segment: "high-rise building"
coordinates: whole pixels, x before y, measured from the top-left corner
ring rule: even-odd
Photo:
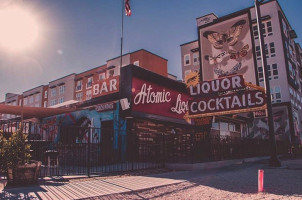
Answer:
[[[231,74],[242,74],[246,81],[264,87],[264,80],[263,67],[261,61],[259,35],[257,27],[256,15],[254,6],[251,7],[222,17],[218,17],[213,13],[197,18],[198,39],[181,45],[182,75],[183,81],[187,73],[188,74],[193,71],[199,72],[202,80],[208,80]],[[301,107],[302,103],[302,99],[301,86],[302,82],[301,53],[301,48],[299,44],[295,43],[296,34],[277,0],[272,0],[263,3],[260,7],[261,11],[262,25],[266,54],[267,64],[273,108],[275,134],[277,139],[286,138],[293,142],[302,141],[301,123],[302,115]],[[259,118],[254,118],[254,113],[248,113],[246,119],[246,127],[240,126],[239,119],[236,123],[236,115],[228,116],[223,120],[216,118],[213,127],[221,134],[228,132],[238,125],[238,132],[241,128],[241,136],[264,138],[268,136],[266,121],[265,117]]]

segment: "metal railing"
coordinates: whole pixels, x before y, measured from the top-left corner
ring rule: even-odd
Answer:
[[[40,176],[84,175],[90,176],[97,175],[101,176],[106,174],[151,168],[156,168],[163,167],[167,163],[175,162],[182,163],[192,163],[214,161],[259,156],[264,156],[269,155],[269,140],[252,139],[224,136],[211,136],[203,134],[197,132],[192,134],[180,134],[145,132],[139,132],[135,130],[115,130],[111,128],[103,128],[49,125],[25,122],[23,132],[28,134],[28,141],[31,146],[32,159],[42,161],[42,166],[40,172]],[[0,129],[6,137],[9,137],[10,133],[16,131],[21,125],[17,122],[10,121],[0,123]],[[277,141],[278,154],[286,154],[290,143],[283,141]]]

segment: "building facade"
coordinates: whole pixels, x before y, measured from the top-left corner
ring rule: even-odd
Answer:
[[[33,107],[59,107],[82,102],[88,101],[94,98],[112,93],[117,92],[118,88],[120,72],[120,56],[106,61],[106,64],[100,66],[83,72],[78,74],[74,73],[50,82],[46,85],[42,85],[24,92],[20,95],[8,93],[4,102],[4,104],[11,105],[17,105],[21,106],[22,96],[24,97],[24,106]],[[138,66],[150,71],[175,80],[178,78],[168,73],[168,60],[163,58],[144,49],[141,49],[122,56],[122,67],[131,64]],[[5,115],[2,116],[2,120],[14,118],[17,116]]]
[[[263,87],[264,83],[263,67],[261,65],[261,59],[259,41],[259,35],[256,22],[256,15],[254,6],[222,17],[218,17],[212,13],[196,19],[198,31],[198,40],[187,43],[181,45],[182,75],[183,80],[185,80],[185,76],[191,72],[196,71],[200,73],[201,80],[209,80],[207,78],[220,76],[233,73],[243,74],[247,81]],[[269,75],[271,89],[276,139],[287,139],[293,142],[301,143],[302,139],[301,126],[301,119],[302,115],[301,107],[302,103],[301,82],[301,50],[300,45],[295,43],[296,34],[287,19],[280,5],[277,0],[272,0],[264,3],[260,6],[261,12],[268,71]],[[213,130],[222,134],[225,132],[238,131],[245,137],[268,138],[268,132],[267,122],[265,118],[254,118],[254,113],[248,113],[244,116],[236,115],[226,117],[226,119],[215,119],[213,125]],[[224,40],[218,40],[225,33],[229,33]],[[209,73],[212,68],[214,71],[213,76]],[[207,51],[206,48],[212,47],[212,51]],[[246,118],[243,123],[239,120]],[[239,63],[236,68],[236,62]],[[199,64],[197,61],[199,56]]]
[[[57,107],[61,105],[66,102],[73,102],[74,100],[75,77],[77,75],[74,73],[72,74],[71,74],[53,81],[49,82],[47,94],[48,96],[48,100],[47,107]]]
[[[37,87],[26,91],[22,93],[23,97],[23,106],[34,107],[43,107],[43,103],[42,99],[43,97],[43,90],[44,86],[42,85]],[[21,105],[21,103],[20,101],[18,105]],[[22,99],[21,100],[22,102]]]

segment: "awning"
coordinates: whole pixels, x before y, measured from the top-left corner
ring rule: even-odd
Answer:
[[[24,118],[42,118],[66,113],[75,111],[81,109],[71,108],[54,108],[34,107],[29,107],[23,106],[23,114]],[[21,116],[22,107],[20,106],[16,106],[0,104],[0,113],[3,114],[8,114],[17,115]]]

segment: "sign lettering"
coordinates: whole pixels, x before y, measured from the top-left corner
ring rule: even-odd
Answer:
[[[188,102],[189,96],[188,94],[179,92],[173,89],[167,88],[155,83],[139,79],[134,77],[132,81],[132,99],[133,111],[137,111],[146,113],[179,119],[183,119],[184,114],[188,111]]]
[[[95,84],[93,84],[92,89],[92,98],[100,96],[104,96],[105,95],[114,93],[119,92],[119,76],[115,76],[104,80],[100,80]]]

